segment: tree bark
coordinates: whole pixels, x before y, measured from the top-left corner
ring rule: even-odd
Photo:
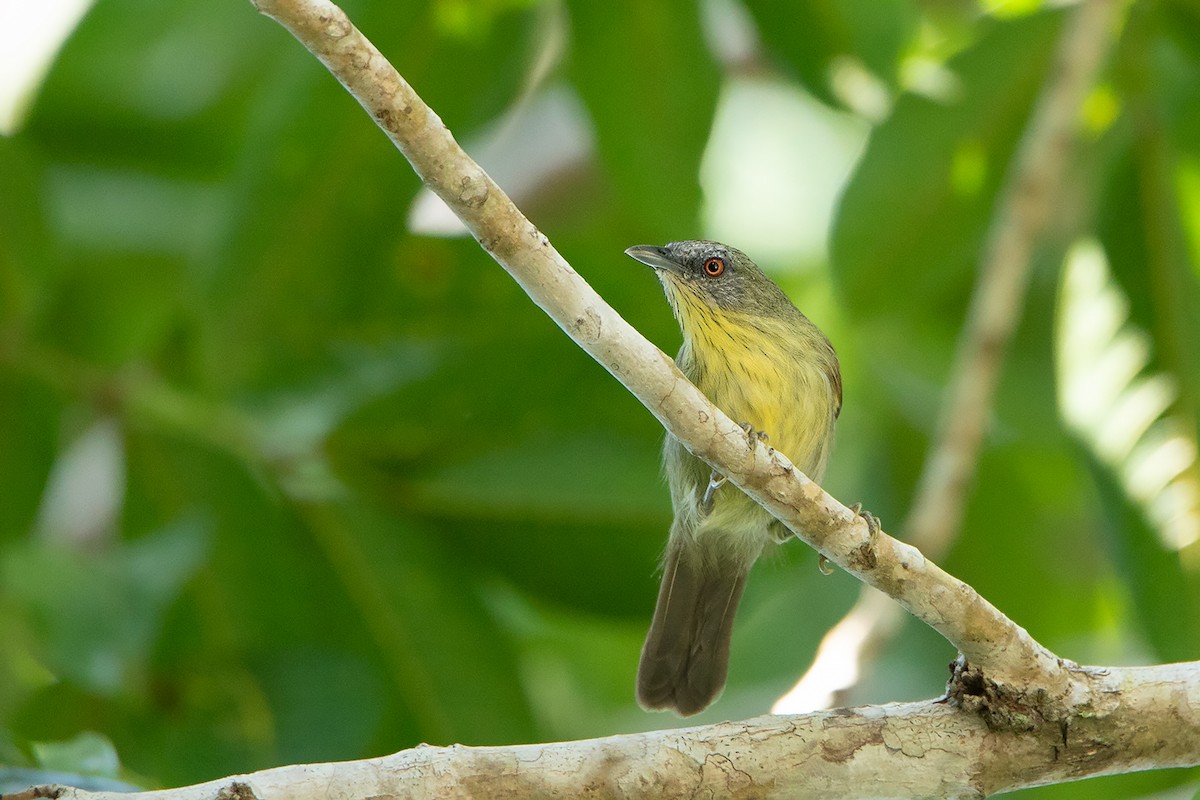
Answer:
[[[1074,714],[1055,725],[1030,724],[1029,729],[992,728],[979,716],[944,700],[834,710],[794,716],[765,716],[745,721],[569,742],[498,747],[419,747],[380,758],[337,763],[288,766],[177,789],[130,794],[85,791],[62,787],[43,787],[12,796],[12,800],[53,797],[63,800],[270,800],[326,800],[330,797],[448,798],[693,798],[700,797],[816,799],[835,797],[878,798],[982,798],[994,793],[1099,775],[1196,764],[1200,750],[1200,664],[1078,671],[1082,693]]]

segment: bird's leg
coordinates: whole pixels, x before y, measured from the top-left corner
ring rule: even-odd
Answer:
[[[711,511],[715,493],[727,481],[727,477],[713,470],[701,500],[700,506],[702,513],[707,514]],[[745,433],[748,445],[753,448],[759,442],[766,442],[769,437],[765,431],[756,431],[750,423],[742,421],[739,425]]]
[[[726,482],[727,478],[719,473],[715,470],[713,470],[702,498],[700,506],[702,512],[706,515],[711,512],[712,508],[715,491],[721,487]]]

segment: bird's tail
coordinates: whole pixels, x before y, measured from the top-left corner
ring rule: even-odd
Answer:
[[[637,679],[637,700],[647,710],[672,709],[684,716],[695,714],[707,707],[723,689],[726,681],[733,621],[750,566],[739,559],[709,563],[697,553],[694,543],[689,546],[672,537],[666,557],[663,578],[652,622],[641,655]]]

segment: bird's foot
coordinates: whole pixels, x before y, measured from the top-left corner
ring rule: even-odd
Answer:
[[[881,527],[880,519],[870,512],[863,510],[861,503],[856,503],[849,508],[857,517],[862,517],[868,527],[869,535],[867,544],[861,547],[870,557],[873,563],[874,555],[874,550]],[[819,555],[818,567],[823,574],[828,575],[834,571],[831,560],[823,555]]]
[[[764,431],[754,429],[750,423],[743,422],[738,424],[745,433],[747,443],[752,449],[760,442],[766,443],[769,439],[768,433]],[[769,448],[772,452],[774,448]]]
[[[868,526],[869,536],[869,543],[874,548],[881,528],[881,524],[879,518],[869,511],[863,510],[861,501],[851,506],[850,509],[856,516],[862,517]]]

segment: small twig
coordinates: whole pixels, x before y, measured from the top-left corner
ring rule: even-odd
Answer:
[[[912,509],[901,527],[909,542],[935,559],[947,551],[959,532],[1008,345],[1020,321],[1034,250],[1040,237],[1058,210],[1066,168],[1076,137],[1080,109],[1114,43],[1113,29],[1124,6],[1112,0],[1083,0],[1067,20],[1051,67],[1022,139],[994,214],[981,260],[980,272],[954,363],[939,426],[917,487]],[[898,610],[865,587],[852,610],[825,636],[809,670],[774,707],[775,712],[802,711],[839,702],[839,695],[855,683],[865,663],[898,630]]]

